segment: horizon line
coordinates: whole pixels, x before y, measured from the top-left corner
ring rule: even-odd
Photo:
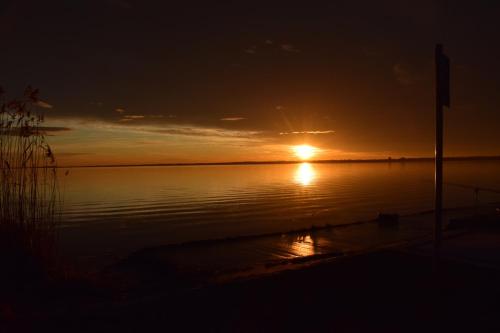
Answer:
[[[302,160],[285,160],[263,161],[237,161],[215,162],[189,162],[167,163],[156,163],[134,164],[113,164],[91,165],[80,165],[56,166],[56,168],[73,168],[124,167],[133,167],[170,166],[205,166],[228,165],[259,165],[282,164],[290,164],[313,163],[319,164],[324,163],[380,163],[384,162],[388,163],[397,162],[395,163],[406,162],[433,161],[436,157],[408,157],[390,158],[358,159],[339,159],[317,160],[310,160],[306,161]],[[442,158],[446,161],[475,160],[500,160],[500,155],[486,155],[484,156],[450,156]]]

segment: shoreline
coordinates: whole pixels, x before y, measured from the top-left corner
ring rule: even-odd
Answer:
[[[30,325],[25,331],[35,331],[42,328],[52,332],[67,331],[145,331],[160,327],[183,331],[197,331],[209,329],[219,332],[284,331],[394,332],[449,331],[481,331],[486,328],[498,327],[498,303],[500,270],[443,259],[437,272],[434,268],[430,256],[409,251],[407,246],[393,249],[385,249],[332,261],[324,261],[292,269],[227,281],[220,281],[211,285],[186,289],[171,288],[174,281],[169,271],[164,272],[156,279],[140,280],[140,288],[136,289],[126,282],[112,279],[99,286],[76,286],[45,302],[43,310],[17,315],[10,323],[10,327],[18,327],[23,324]]]
[[[300,228],[261,233],[239,234],[224,237],[206,238],[153,245],[146,245],[126,250],[87,255],[64,255],[60,258],[66,262],[73,262],[74,269],[81,270],[97,271],[134,258],[153,258],[160,254],[181,265],[188,271],[193,271],[196,264],[197,258],[203,258],[203,266],[205,271],[225,270],[229,268],[238,270],[243,266],[264,266],[268,263],[285,262],[289,260],[302,261],[313,253],[318,258],[325,256],[329,256],[328,252],[337,253],[351,252],[354,248],[358,251],[374,244],[381,245],[384,241],[393,242],[398,242],[402,239],[413,239],[419,235],[427,236],[432,233],[433,209],[428,209],[405,214],[399,215],[399,224],[394,228],[385,228],[380,226],[376,215],[368,219],[356,220],[337,224],[333,224],[327,219],[311,220],[311,225]],[[449,217],[455,218],[463,215],[472,214],[477,211],[491,211],[499,205],[496,201],[479,206],[461,206],[445,208],[444,213]],[[212,265],[218,261],[216,253],[224,253],[224,265]],[[365,238],[367,234],[377,235],[381,239],[376,241]],[[242,257],[245,264],[239,263],[238,257]],[[360,233],[363,237],[355,236]]]
[[[336,257],[319,255],[293,259],[278,269],[272,265],[264,266],[265,274],[251,274],[247,271],[234,271],[231,279],[216,279],[204,284],[198,283],[205,277],[199,269],[192,275],[183,275],[179,267],[167,259],[166,265],[158,265],[157,259],[166,260],[161,253],[143,257],[119,275],[104,271],[90,278],[75,277],[52,280],[23,289],[11,295],[14,300],[0,305],[0,320],[6,328],[28,332],[40,330],[85,332],[90,331],[147,331],[156,327],[198,331],[209,328],[221,332],[246,331],[300,331],[381,332],[434,331],[437,318],[440,330],[468,331],[499,326],[498,318],[500,288],[497,282],[500,277],[500,250],[497,245],[500,238],[499,216],[497,212],[493,225],[479,223],[476,229],[451,230],[443,243],[442,259],[437,270],[432,261],[432,245],[429,241],[401,244]],[[467,216],[459,226],[476,225],[475,221],[486,222],[486,215]]]
[[[433,228],[433,215],[431,210],[418,213],[401,216],[396,226],[385,226],[375,219],[350,224],[317,226],[285,232],[196,241],[144,248],[133,252],[105,268],[106,272],[111,272],[122,279],[129,275],[140,281],[145,278],[144,270],[147,276],[152,277],[165,270],[171,272],[184,282],[189,281],[194,285],[204,285],[219,281],[230,281],[234,279],[268,274],[291,269],[298,269],[312,264],[330,261],[386,249],[428,244],[432,240]],[[447,224],[451,221],[480,213],[484,215],[494,216],[496,205],[482,207],[478,212],[476,207],[460,207],[445,210]],[[462,233],[454,227],[446,229],[447,237],[454,237]]]
[[[150,251],[173,248],[193,247],[221,243],[226,243],[257,239],[280,236],[290,236],[299,235],[310,232],[323,231],[331,229],[346,228],[367,224],[374,224],[378,222],[377,216],[374,219],[362,220],[337,224],[332,224],[328,223],[320,225],[311,225],[310,227],[265,233],[244,235],[238,235],[221,238],[216,238],[202,239],[183,242],[173,243],[143,248],[133,252]],[[480,207],[474,206],[465,206],[444,208],[442,212],[450,212],[474,210],[480,208],[484,209],[497,204],[492,202],[493,203],[484,204]],[[407,214],[398,215],[400,219],[416,217],[433,213],[435,209],[429,209]]]
[[[161,163],[139,164],[121,164],[85,165],[77,166],[79,165],[57,166],[57,168],[108,168],[131,167],[167,167],[190,166],[213,166],[262,165],[283,165],[309,163],[314,164],[337,164],[360,163],[395,163],[418,162],[433,162],[435,157],[400,157],[402,158],[368,159],[346,159],[314,160],[302,161],[294,160],[272,161],[249,161],[215,162],[203,162],[181,163]],[[444,157],[443,161],[500,161],[500,156],[458,156],[456,157]]]

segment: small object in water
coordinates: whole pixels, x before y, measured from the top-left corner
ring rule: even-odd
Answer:
[[[377,219],[377,221],[380,227],[397,227],[399,223],[399,214],[393,214],[379,213]]]

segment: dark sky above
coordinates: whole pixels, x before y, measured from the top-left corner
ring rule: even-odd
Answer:
[[[500,1],[403,1],[399,0],[363,1],[316,1],[304,2],[276,1],[186,1],[182,2],[118,0],[16,1],[3,0],[0,4],[0,28],[3,46],[0,55],[0,84],[13,96],[29,83],[40,88],[45,99],[54,106],[49,115],[61,126],[70,127],[76,133],[57,135],[56,142],[64,143],[64,135],[74,141],[71,147],[60,148],[67,154],[78,154],[78,127],[91,122],[134,129],[154,128],[152,132],[166,135],[162,140],[182,142],[183,137],[208,136],[202,129],[216,129],[219,137],[254,135],[265,145],[270,146],[310,143],[329,153],[323,157],[372,155],[429,156],[433,154],[434,98],[434,44],[439,41],[445,43],[445,51],[452,60],[452,109],[446,113],[445,150],[450,155],[500,154],[499,114],[500,60]],[[279,134],[287,132],[316,132],[316,134]],[[136,133],[130,137],[136,143],[140,136]],[[229,155],[224,160],[245,157]],[[183,160],[180,153],[172,153]]]

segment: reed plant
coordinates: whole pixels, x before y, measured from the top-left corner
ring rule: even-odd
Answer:
[[[44,121],[44,109],[49,105],[39,100],[39,90],[27,87],[20,99],[7,100],[3,89],[0,87],[0,244],[1,257],[4,262],[6,258],[15,263],[28,257],[46,260],[52,256],[54,250],[59,207],[56,165],[55,157],[45,137],[45,133],[42,125]]]

